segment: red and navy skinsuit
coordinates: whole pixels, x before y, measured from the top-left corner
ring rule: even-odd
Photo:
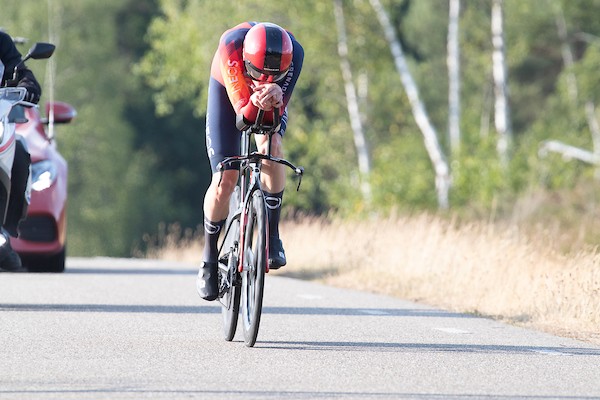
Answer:
[[[245,75],[243,56],[243,42],[247,33],[257,22],[244,22],[224,32],[212,62],[209,84],[208,101],[206,121],[206,146],[213,173],[216,172],[216,165],[226,157],[240,155],[240,145],[241,133],[236,124],[236,118],[243,116],[247,122],[254,123],[259,109],[251,103],[250,98],[253,91],[253,81]],[[304,53],[303,48],[290,33],[293,46],[293,57],[289,71],[285,78],[276,83],[282,88],[283,96],[283,102],[280,135],[284,134],[287,123],[287,106],[301,71]],[[265,123],[272,122],[273,111],[265,113]]]

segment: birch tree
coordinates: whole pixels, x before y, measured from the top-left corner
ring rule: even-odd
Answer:
[[[360,176],[360,187],[363,198],[368,204],[371,200],[371,190],[370,181],[371,163],[368,146],[363,127],[359,105],[356,87],[354,83],[351,67],[348,57],[348,50],[347,39],[343,9],[342,0],[334,0],[334,10],[335,18],[338,34],[338,52],[340,59],[340,66],[343,78],[347,105],[358,161]]]
[[[597,117],[595,102],[587,98],[584,106],[584,110],[589,130],[592,136],[592,151],[578,148],[557,140],[550,140],[543,143],[540,149],[540,155],[544,156],[549,152],[556,152],[562,154],[564,158],[568,160],[573,158],[596,166],[600,166],[600,124]],[[566,81],[568,94],[570,100],[576,108],[580,107],[579,95],[577,85],[577,79],[573,69],[575,63],[573,53],[568,38],[568,33],[566,20],[559,1],[554,1],[555,20],[559,39],[561,44],[561,52],[566,73]],[[600,179],[600,169],[596,168],[596,177]]]
[[[448,102],[449,106],[448,129],[451,148],[453,155],[459,152],[461,139],[460,130],[460,59],[459,36],[459,26],[460,0],[449,0],[449,17],[447,47],[447,61],[449,80],[449,98]]]
[[[491,23],[493,50],[493,71],[495,102],[495,113],[494,117],[495,127],[498,134],[497,150],[501,161],[504,166],[507,166],[509,157],[508,154],[509,148],[512,142],[512,130],[510,116],[510,111],[508,101],[507,72],[505,58],[504,24],[503,15],[503,0],[493,0]]]
[[[414,118],[424,137],[425,146],[435,171],[436,177],[436,187],[439,207],[445,209],[449,207],[449,191],[451,184],[450,170],[442,149],[438,141],[436,130],[431,123],[424,106],[420,98],[419,92],[410,72],[403,53],[402,47],[398,39],[387,13],[381,4],[379,0],[370,0],[370,4],[374,10],[381,25],[393,56],[396,68],[399,74],[411,106]]]

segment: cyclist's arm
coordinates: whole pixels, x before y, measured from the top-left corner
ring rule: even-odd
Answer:
[[[244,68],[241,50],[243,46],[243,42],[245,35],[249,28],[242,28],[239,26],[226,31],[221,37],[219,47],[217,51],[217,62],[218,62],[223,85],[225,86],[229,99],[234,109],[236,114],[242,113],[242,109],[250,102],[251,91],[244,75]]]

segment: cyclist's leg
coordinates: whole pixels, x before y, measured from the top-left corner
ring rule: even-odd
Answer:
[[[210,240],[209,246],[205,246],[204,261],[217,262],[217,252],[216,243],[219,235],[219,231],[228,214],[229,206],[229,199],[237,181],[238,171],[233,169],[226,170],[222,175],[216,172],[217,164],[227,157],[239,154],[240,133],[235,126],[235,113],[229,101],[225,87],[211,77],[209,84],[209,89],[206,126],[206,149],[211,163],[212,177],[211,183],[205,195],[203,207],[205,220],[205,238]]]
[[[235,126],[235,114],[227,96],[226,89],[216,79],[210,78],[206,126],[206,147],[213,173],[211,183],[204,197],[204,230],[205,244],[203,254],[203,265],[198,274],[197,288],[201,297],[208,300],[214,300],[218,294],[217,263],[218,253],[217,244],[220,233],[227,217],[229,206],[229,199],[237,181],[238,172],[234,170],[224,171],[223,175],[216,173],[216,167],[218,163],[228,156],[238,155],[239,149],[240,133]]]

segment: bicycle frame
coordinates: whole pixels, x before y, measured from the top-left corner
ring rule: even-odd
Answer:
[[[262,190],[261,181],[261,169],[263,160],[278,163],[286,166],[292,169],[299,178],[297,190],[299,190],[304,170],[302,167],[297,167],[286,160],[274,157],[271,154],[272,135],[278,132],[280,120],[278,109],[274,109],[274,120],[273,125],[262,125],[262,121],[264,117],[264,110],[259,110],[255,124],[250,126],[242,132],[241,141],[241,156],[228,157],[218,164],[217,169],[222,174],[225,169],[225,165],[230,165],[236,163],[240,164],[239,168],[240,174],[238,180],[238,185],[240,188],[240,203],[231,220],[240,217],[240,234],[239,243],[244,243],[248,208],[248,204],[251,199],[252,193],[256,190]],[[267,154],[263,154],[256,152],[251,152],[252,136],[258,134],[263,134],[268,135],[268,149]],[[244,252],[241,252],[238,262],[238,270],[241,274],[244,264]],[[265,250],[268,255],[268,242]],[[268,264],[265,272],[269,271]]]

